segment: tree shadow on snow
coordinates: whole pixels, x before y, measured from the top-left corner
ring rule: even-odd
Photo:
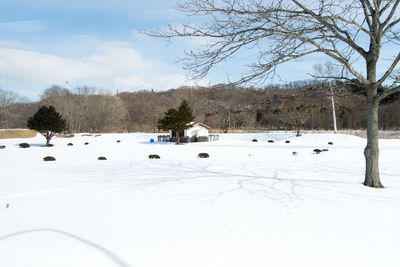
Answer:
[[[214,201],[232,193],[245,193],[252,197],[268,199],[287,208],[289,204],[295,201],[303,201],[307,199],[333,203],[337,201],[331,194],[326,195],[324,192],[329,192],[343,196],[367,201],[380,202],[399,207],[399,199],[392,196],[371,193],[369,190],[359,183],[352,180],[346,181],[338,181],[330,179],[307,179],[301,178],[283,177],[279,174],[279,170],[275,170],[271,176],[261,175],[249,169],[242,169],[240,173],[227,169],[215,169],[212,162],[201,166],[194,166],[189,163],[177,162],[168,162],[168,164],[157,167],[153,166],[143,173],[135,173],[135,177],[142,177],[142,179],[134,181],[134,185],[138,189],[155,186],[161,186],[170,183],[181,183],[193,181],[205,181],[211,179],[226,182],[225,189],[218,192],[201,193],[200,197],[208,197]],[[362,190],[356,191],[359,186]],[[340,169],[336,172],[342,172]]]
[[[41,228],[37,229],[30,229],[18,232],[16,232],[2,236],[0,236],[0,242],[4,241],[11,238],[32,233],[41,232],[49,232],[59,234],[72,239],[76,241],[80,242],[90,247],[95,249],[100,252],[107,257],[118,266],[121,267],[129,267],[131,266],[126,263],[114,253],[111,251],[97,244],[85,239],[78,236],[61,230],[48,228]]]
[[[362,201],[379,202],[393,206],[400,207],[400,198],[392,194],[386,194],[381,190],[370,190],[353,178],[345,179],[347,177],[357,177],[361,174],[357,170],[341,169],[333,169],[326,165],[316,169],[292,169],[295,173],[292,177],[281,173],[288,173],[283,169],[276,169],[272,168],[253,170],[246,166],[232,169],[227,166],[222,166],[211,161],[204,160],[201,165],[188,162],[166,160],[155,163],[150,161],[137,162],[128,167],[124,164],[110,168],[86,170],[85,174],[93,178],[93,183],[106,182],[110,188],[125,191],[138,191],[158,189],[163,190],[163,187],[196,183],[202,183],[207,184],[216,182],[217,186],[207,186],[202,190],[195,190],[187,193],[183,191],[180,196],[203,198],[213,202],[233,194],[245,194],[251,198],[262,199],[267,199],[286,208],[291,207],[293,202],[311,200],[334,203],[343,203],[344,198],[357,199]],[[343,178],[337,180],[332,178],[319,178],[312,174],[312,170],[318,173],[329,173],[333,177],[339,176]],[[310,178],[296,178],[297,172],[310,173]],[[98,177],[105,177],[100,181]]]

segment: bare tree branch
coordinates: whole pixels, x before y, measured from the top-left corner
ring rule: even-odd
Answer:
[[[400,0],[396,0],[389,14],[386,19],[382,24],[382,28],[383,30],[386,26],[392,19],[396,11],[399,4],[400,4]],[[382,16],[387,9],[393,4],[394,0],[392,0],[388,2],[382,10],[380,10],[379,14]]]
[[[395,86],[397,87],[393,87],[384,91],[385,92],[380,93],[378,97],[377,96],[377,101],[380,102],[385,98],[395,93],[400,92],[400,86]]]
[[[400,60],[400,53],[399,53],[392,63],[390,67],[389,68],[378,82],[379,84],[383,84],[386,80],[391,74],[395,69]]]

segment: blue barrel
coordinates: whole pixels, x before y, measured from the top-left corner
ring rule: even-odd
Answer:
[[[150,143],[154,143],[154,139],[150,139]]]

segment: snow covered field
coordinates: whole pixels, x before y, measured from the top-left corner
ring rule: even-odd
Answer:
[[[373,189],[362,186],[364,165],[363,149],[367,140],[350,135],[308,134],[296,138],[293,133],[267,133],[263,134],[222,134],[218,142],[178,145],[162,143],[149,144],[149,139],[157,136],[152,134],[104,134],[98,137],[77,136],[69,139],[55,138],[52,142],[55,147],[41,147],[46,140],[40,135],[31,139],[0,139],[0,145],[6,145],[6,149],[0,150],[0,266],[9,267],[17,266],[30,267],[65,266],[100,267],[104,266],[127,267],[319,267],[367,266],[382,267],[400,267],[400,140],[381,139],[381,178],[386,189]],[[20,142],[30,142],[31,148],[24,149],[17,147]],[[56,162],[43,162],[43,156],[55,156]],[[150,154],[159,154],[161,159],[152,161],[146,157]],[[201,151],[211,155],[208,159],[196,158]],[[314,148],[328,148],[329,152],[313,153]],[[97,161],[98,156],[106,156],[108,161]],[[259,142],[250,142],[255,137]],[[267,143],[272,138],[276,143]],[[75,146],[66,146],[71,141]]]

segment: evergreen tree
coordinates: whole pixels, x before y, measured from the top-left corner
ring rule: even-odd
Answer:
[[[180,104],[178,110],[179,111],[182,113],[182,120],[183,118],[186,122],[187,123],[193,122],[195,118],[193,115],[192,109],[191,108],[187,100],[184,99]]]
[[[28,119],[27,124],[29,129],[38,131],[41,134],[46,138],[46,146],[49,146],[51,138],[57,133],[59,133],[66,129],[66,122],[59,113],[55,110],[54,106],[40,106],[37,112],[33,116]]]
[[[171,130],[176,132],[177,143],[179,143],[179,132],[183,131],[186,129],[190,128],[190,124],[195,118],[192,113],[192,110],[187,101],[183,100],[179,106],[178,110],[173,108],[169,109],[168,111],[164,113],[164,117],[158,121],[158,126],[157,124],[158,129],[163,130]]]

